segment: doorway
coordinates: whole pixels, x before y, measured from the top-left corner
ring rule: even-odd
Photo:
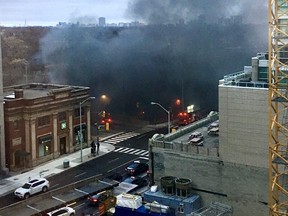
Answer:
[[[66,150],[66,137],[62,137],[61,139],[60,137],[60,155],[62,155],[67,153]]]

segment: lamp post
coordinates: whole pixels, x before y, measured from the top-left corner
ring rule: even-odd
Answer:
[[[162,108],[166,113],[167,111],[168,117],[168,135],[170,132],[170,111],[166,109],[161,105],[160,104],[155,102],[151,102],[151,105],[157,105]]]
[[[80,111],[79,109],[80,113],[80,132],[79,136],[80,140],[81,154],[81,162],[83,162],[82,146],[83,141],[82,126],[82,104],[86,102],[87,100],[91,99],[95,99],[95,97],[89,97],[88,99],[87,97],[84,101],[80,102]]]

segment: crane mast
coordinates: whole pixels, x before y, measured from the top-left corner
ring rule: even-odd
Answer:
[[[268,45],[269,61],[268,65],[269,95],[268,102],[269,100],[269,201],[270,215],[276,216],[288,215],[288,168],[287,170],[288,162],[288,111],[288,60],[288,0],[268,0],[268,14],[269,28]]]

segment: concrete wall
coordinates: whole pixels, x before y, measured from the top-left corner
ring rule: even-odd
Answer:
[[[221,202],[225,204],[233,206],[233,216],[239,216],[248,215],[259,216],[268,215],[268,169],[249,166],[221,161],[221,159],[216,157],[208,157],[190,154],[184,154],[167,149],[153,147],[154,161],[154,175],[156,184],[160,186],[160,178],[164,176],[174,176],[178,178],[188,178],[192,180],[192,186],[194,189],[194,193],[199,194],[202,201],[202,206],[209,206],[210,203],[214,201]]]
[[[269,148],[268,139],[268,113],[269,109],[268,100],[268,89],[262,88],[252,88],[233,86],[227,86],[219,85],[219,119],[220,123],[219,134],[219,153],[223,161],[240,164],[259,167],[268,168],[269,157],[268,152]]]
[[[269,128],[268,113],[269,109],[268,98],[268,89],[262,88],[253,88],[234,86],[227,86],[219,85],[219,157],[212,155],[196,154],[191,151],[179,151],[176,142],[171,142],[172,148],[167,148],[163,146],[152,143],[154,178],[156,184],[160,186],[160,178],[164,176],[174,176],[178,178],[188,178],[192,180],[193,184],[194,192],[200,195],[202,202],[202,206],[208,206],[211,202],[215,201],[232,206],[233,210],[233,216],[251,215],[256,216],[268,215],[269,211],[268,203],[269,201],[269,174],[268,170],[269,162],[269,149],[268,138]]]

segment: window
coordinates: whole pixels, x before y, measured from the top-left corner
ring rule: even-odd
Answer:
[[[68,212],[66,211],[68,210],[61,209],[63,210],[60,210],[52,214],[52,216],[56,216],[61,215]]]
[[[62,112],[58,113],[58,121],[62,122],[60,121],[66,121],[66,112]]]
[[[66,112],[61,112],[59,113],[58,114],[58,122],[60,122],[60,129],[63,130],[67,128],[66,116]]]
[[[52,143],[51,145],[52,140],[52,136],[50,135],[46,136],[44,136],[39,138],[38,140],[39,146],[39,157],[41,157],[51,154],[51,149]]]
[[[50,116],[42,116],[44,117],[39,117],[38,120],[38,127],[49,125],[50,125]]]
[[[44,183],[44,181],[38,181],[40,182],[36,182],[36,183],[32,185],[33,188],[38,186]]]
[[[180,203],[178,207],[178,212],[180,213],[184,213],[184,204],[182,203]]]
[[[75,117],[80,117],[80,108],[78,108],[74,110],[74,113]],[[84,114],[84,107],[81,107],[81,116],[85,115]]]
[[[14,130],[18,130],[19,128],[19,120],[15,120],[13,123]]]

